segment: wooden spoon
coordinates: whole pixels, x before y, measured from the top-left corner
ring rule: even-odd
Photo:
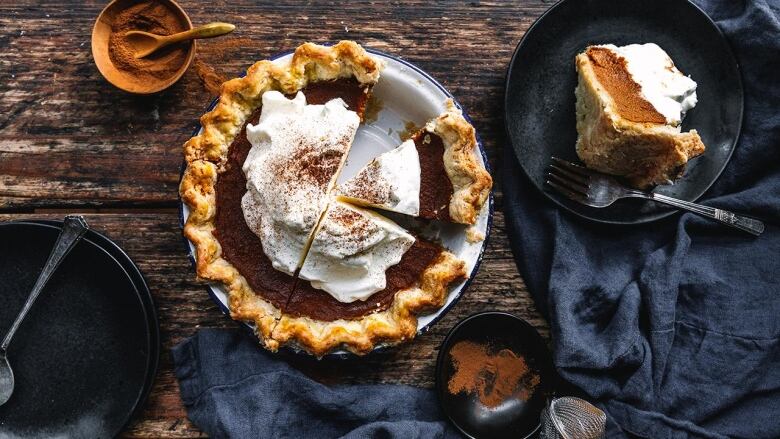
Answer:
[[[168,45],[180,42],[194,39],[211,38],[223,35],[231,32],[235,29],[234,25],[228,23],[214,22],[186,31],[164,36],[150,33],[144,31],[134,30],[126,32],[125,36],[128,42],[133,48],[135,52],[134,57],[137,59],[143,58]]]

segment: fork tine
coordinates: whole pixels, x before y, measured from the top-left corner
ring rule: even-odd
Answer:
[[[587,196],[588,187],[581,185],[576,182],[572,181],[561,175],[555,172],[547,173],[547,179],[555,182],[565,187],[570,190],[585,196]]]
[[[572,200],[582,204],[586,204],[587,198],[583,195],[578,192],[575,192],[549,179],[545,183],[550,186],[568,198]]]
[[[549,165],[553,170],[558,171],[558,173],[562,174],[572,180],[573,180],[582,185],[586,188],[589,186],[589,177],[586,177],[580,174],[576,174],[572,172],[567,169],[563,168],[556,164],[553,163]]]
[[[592,172],[584,167],[567,161],[554,156],[550,158],[556,163],[570,171],[583,176],[590,176]]]

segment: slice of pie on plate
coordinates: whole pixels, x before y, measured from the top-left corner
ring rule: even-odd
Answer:
[[[575,92],[578,136],[576,147],[578,156],[590,168],[606,173],[624,177],[633,186],[643,188],[670,183],[683,173],[688,160],[703,153],[705,148],[697,131],[681,132],[680,124],[685,113],[697,104],[696,83],[681,73],[666,53],[655,44],[634,44],[621,47],[610,45],[590,46],[576,57],[576,66],[579,77],[578,85]]]
[[[427,123],[425,127],[395,149],[385,153],[374,159],[353,177],[337,188],[337,195],[350,202],[419,217],[473,225],[492,188],[492,177],[474,155],[477,143],[474,128],[462,115],[452,101],[447,100],[447,111]]]

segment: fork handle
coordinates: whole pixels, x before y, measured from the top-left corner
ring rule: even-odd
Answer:
[[[717,221],[728,226],[742,230],[756,236],[761,235],[765,229],[765,225],[762,221],[749,217],[736,214],[729,211],[686,201],[677,199],[660,194],[654,193],[649,193],[648,198],[662,203],[686,210]]]

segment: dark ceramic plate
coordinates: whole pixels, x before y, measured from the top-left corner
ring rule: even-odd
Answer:
[[[463,434],[471,438],[507,438],[518,439],[531,436],[538,430],[541,412],[552,393],[556,377],[553,369],[551,357],[545,342],[535,329],[526,321],[510,314],[501,312],[486,312],[473,315],[463,320],[452,329],[440,347],[436,368],[436,390],[443,412]],[[481,343],[487,343],[496,351],[507,348],[525,359],[529,369],[540,376],[539,385],[527,401],[519,399],[506,402],[494,408],[489,408],[480,403],[476,395],[460,393],[452,396],[447,388],[448,382],[455,372],[449,353],[452,347],[457,343],[465,340]]]
[[[124,428],[145,400],[156,372],[159,352],[159,337],[156,314],[148,289],[138,269],[125,253],[103,235],[90,231],[65,260],[37,300],[10,346],[8,356],[14,370],[17,385],[11,399],[0,408],[0,437],[114,437]],[[0,224],[0,333],[4,334],[27,296],[57,237],[61,223],[51,222]]]
[[[698,105],[688,113],[683,123],[682,130],[697,129],[707,149],[705,153],[689,163],[684,176],[673,185],[659,186],[656,192],[694,202],[715,182],[730,158],[740,133],[743,110],[743,92],[738,66],[726,40],[712,20],[696,6],[686,0],[563,0],[546,12],[526,33],[516,50],[507,73],[505,103],[505,121],[508,135],[521,167],[535,186],[560,206],[580,216],[599,222],[629,224],[653,221],[677,212],[651,202],[639,200],[620,200],[610,207],[598,209],[580,205],[544,188],[546,168],[552,155],[578,162],[574,147],[576,139],[574,90],[577,81],[573,58],[589,44],[613,43],[617,45],[654,42],[667,51],[679,69],[697,82]]]

